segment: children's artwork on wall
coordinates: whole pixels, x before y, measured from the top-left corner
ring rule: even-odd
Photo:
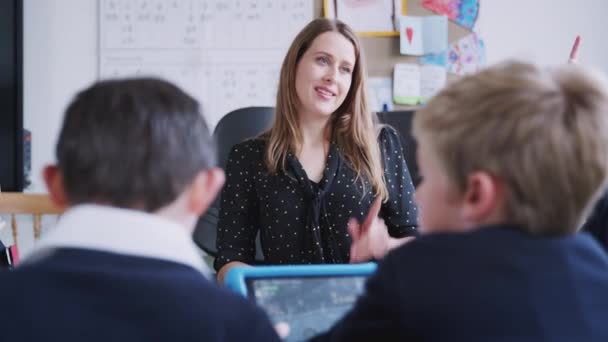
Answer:
[[[400,63],[395,65],[394,73],[393,92],[393,99],[396,104],[414,105],[425,103],[446,85],[446,71],[444,67],[432,65],[421,65],[410,63]]]
[[[359,34],[363,36],[399,36],[398,25],[396,19],[400,16],[406,14],[406,0],[324,0],[324,16],[328,18],[336,18],[344,22],[350,26]]]
[[[420,56],[425,54],[442,52],[447,49],[448,39],[448,32],[447,17],[442,15],[440,16],[403,16],[400,20],[400,53],[406,55]]]
[[[485,65],[486,58],[485,53],[485,46],[483,40],[475,33],[466,36],[454,43],[450,44],[446,51],[436,54],[432,54],[426,55],[418,59],[419,64],[444,66],[448,72],[460,75],[467,75],[475,72]]]
[[[392,95],[392,88],[393,90],[392,79],[389,77],[369,77],[367,80],[368,96],[368,100],[369,106],[371,111],[377,112],[386,111],[390,111],[394,109]]]
[[[438,14],[447,15],[450,20],[468,29],[472,29],[479,13],[479,0],[422,0],[422,6]]]

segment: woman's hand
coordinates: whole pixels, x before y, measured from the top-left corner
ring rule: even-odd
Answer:
[[[387,253],[390,238],[388,235],[387,229],[382,219],[375,218],[367,228],[357,222],[356,219],[350,219],[348,226],[348,230],[352,238],[352,242],[350,252],[350,262],[353,263],[365,262],[374,259],[380,259]]]
[[[356,263],[368,261],[374,259],[378,260],[384,257],[388,251],[401,245],[413,239],[412,237],[397,239],[390,237],[386,226],[383,220],[378,216],[381,206],[381,199],[377,198],[372,205],[363,223],[360,224],[355,218],[350,218],[348,225],[348,230],[352,240],[350,252],[350,263]]]

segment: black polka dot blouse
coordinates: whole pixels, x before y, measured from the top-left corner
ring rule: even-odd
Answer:
[[[343,157],[335,144],[330,145],[323,176],[319,183],[310,181],[295,155],[287,155],[287,172],[268,175],[263,160],[265,141],[261,138],[255,138],[234,146],[228,158],[226,169],[227,181],[221,195],[217,240],[218,255],[214,265],[217,271],[228,262],[237,261],[253,264],[255,255],[255,237],[259,230],[265,264],[348,263],[351,240],[347,231],[347,222],[351,216],[361,221],[367,213],[374,199],[369,182],[356,181],[356,174]],[[406,165],[398,136],[393,128],[383,127],[379,136],[386,183],[390,199],[382,205],[380,215],[384,220],[392,237],[415,236],[417,227],[417,209],[413,201],[414,188]]]

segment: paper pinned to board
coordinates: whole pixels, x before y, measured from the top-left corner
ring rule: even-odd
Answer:
[[[328,18],[336,18],[348,24],[357,33],[364,36],[398,36],[398,24],[395,19],[406,14],[406,0],[344,0],[324,1],[324,2],[324,15]]]
[[[447,74],[445,69],[441,67],[429,65],[420,66],[421,71],[420,92],[420,102],[425,103],[440,91],[446,85],[447,79]]]
[[[411,55],[420,56],[431,53],[436,53],[446,50],[448,43],[448,32],[447,17],[443,16],[404,16],[400,18],[400,53],[406,55]]]
[[[479,0],[425,0],[420,4],[424,7],[436,13],[445,15],[452,21],[470,30],[474,27],[476,21],[479,13]]]
[[[486,61],[485,46],[484,42],[475,32],[449,45],[447,50],[440,53],[426,55],[418,59],[419,64],[429,65],[444,66],[448,72],[460,75],[467,75],[475,72],[485,65]]]
[[[376,112],[389,111],[393,110],[393,101],[392,97],[393,83],[392,79],[389,77],[371,77],[367,79],[368,95],[368,101],[370,108],[370,110]]]
[[[422,65],[407,63],[395,64],[394,74],[393,91],[394,96],[393,99],[395,103],[407,105],[416,105],[421,103],[425,103],[445,86],[447,79],[446,71],[444,67],[433,65]]]
[[[420,78],[421,80],[420,66],[416,64],[405,63],[395,64],[394,71],[393,91],[394,97],[394,103],[413,105],[418,104],[420,95]]]

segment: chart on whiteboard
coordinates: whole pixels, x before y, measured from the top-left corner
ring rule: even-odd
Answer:
[[[294,36],[313,18],[313,1],[305,0],[99,0],[99,60],[98,70],[100,79],[140,76],[157,76],[173,82],[199,100],[208,123],[212,130],[222,116],[235,109],[248,106],[274,106],[281,62]]]

